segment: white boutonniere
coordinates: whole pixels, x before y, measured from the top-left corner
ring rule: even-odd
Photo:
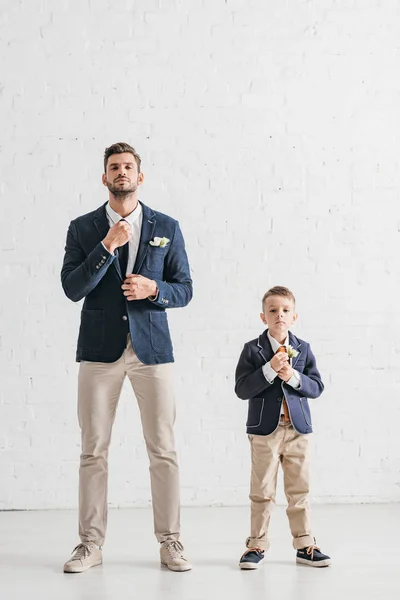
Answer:
[[[159,238],[161,237],[153,237],[155,238],[148,243],[152,246],[163,248],[171,241],[167,238],[165,237]]]
[[[290,358],[294,358],[298,356],[299,352],[296,350],[290,345],[288,345],[287,349],[287,353],[289,357]]]

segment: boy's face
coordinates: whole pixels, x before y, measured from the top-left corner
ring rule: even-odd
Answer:
[[[295,306],[291,300],[281,296],[274,295],[267,298],[264,303],[264,312],[260,314],[261,319],[268,328],[271,336],[281,343],[283,343],[292,324],[296,321],[298,316],[295,310]]]

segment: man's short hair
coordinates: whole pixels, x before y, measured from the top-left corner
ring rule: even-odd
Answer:
[[[295,298],[293,294],[288,288],[281,286],[275,286],[271,288],[270,288],[264,295],[262,299],[262,310],[264,310],[264,304],[267,298],[271,296],[281,296],[293,302],[293,305],[295,305]]]
[[[104,172],[106,172],[107,165],[108,159],[111,155],[124,153],[126,152],[131,153],[134,157],[137,164],[138,172],[140,172],[141,162],[141,158],[134,148],[128,144],[124,142],[116,143],[105,149],[104,156]]]

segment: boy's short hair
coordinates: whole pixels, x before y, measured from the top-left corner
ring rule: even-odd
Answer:
[[[288,288],[281,286],[275,286],[271,288],[264,294],[264,295],[262,299],[262,310],[264,310],[264,306],[265,300],[271,296],[280,296],[284,297],[293,302],[293,305],[295,305],[295,299],[294,295]]]

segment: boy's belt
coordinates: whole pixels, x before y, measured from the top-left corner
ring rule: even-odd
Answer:
[[[280,415],[280,419],[285,422],[290,422],[290,418],[287,404],[286,400],[283,396],[282,402],[283,412],[284,413]]]

